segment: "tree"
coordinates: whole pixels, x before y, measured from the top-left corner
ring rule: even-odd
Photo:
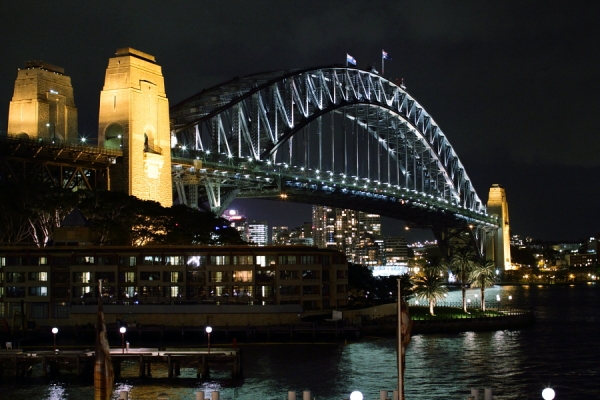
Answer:
[[[467,312],[466,291],[467,279],[474,261],[475,254],[472,248],[466,245],[464,246],[460,246],[453,248],[452,255],[450,261],[450,266],[454,274],[459,276],[461,283],[463,309],[465,313]]]
[[[430,314],[434,317],[434,308],[437,300],[443,298],[448,291],[448,289],[445,285],[444,277],[440,273],[435,267],[429,267],[425,269],[423,274],[414,279],[414,285],[413,289],[415,294],[418,299],[428,301],[429,303]]]
[[[39,247],[43,247],[52,240],[54,228],[58,226],[64,217],[70,213],[77,203],[77,194],[71,190],[54,186],[46,182],[26,179],[18,182],[0,182],[0,191],[3,195],[0,200],[0,241],[9,242],[18,242],[29,240]]]
[[[474,287],[480,287],[481,291],[481,303],[482,311],[485,311],[485,288],[493,286],[496,280],[496,275],[495,271],[496,269],[495,262],[492,260],[481,258],[474,262],[468,278]]]
[[[428,269],[433,271],[443,276],[447,275],[448,268],[448,264],[444,258],[440,255],[428,255],[425,260],[426,263],[424,269]]]
[[[372,272],[368,267],[358,264],[348,263],[348,297],[350,305],[357,306],[366,306],[368,302],[368,293],[373,291],[374,284],[373,283],[374,278],[373,277]]]

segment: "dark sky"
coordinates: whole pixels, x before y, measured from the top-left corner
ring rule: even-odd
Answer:
[[[600,232],[599,184],[600,170],[600,135],[596,132],[600,103],[600,1],[369,1],[338,0],[192,1],[124,0],[116,1],[24,0],[0,2],[0,118],[0,130],[6,130],[8,109],[18,68],[27,60],[40,59],[63,67],[72,80],[79,114],[79,130],[93,135],[97,130],[98,105],[108,59],[121,47],[132,47],[154,55],[162,68],[171,105],[207,88],[235,77],[265,71],[344,63],[346,52],[357,58],[359,67],[380,66],[382,48],[394,58],[384,66],[387,79],[404,78],[409,91],[435,119],[454,147],[483,201],[487,202],[489,187],[498,182],[507,190],[512,232],[545,240],[577,240]],[[235,204],[251,218],[268,218],[271,224],[295,225],[310,219],[309,208],[255,201]]]

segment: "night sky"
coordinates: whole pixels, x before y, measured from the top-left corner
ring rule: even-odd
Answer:
[[[385,63],[385,76],[390,79],[404,78],[408,90],[435,119],[458,154],[482,201],[487,202],[489,187],[498,182],[507,190],[512,233],[544,240],[578,240],[600,232],[599,180],[600,176],[600,136],[597,131],[597,118],[600,108],[600,1],[355,1],[351,0],[303,1],[274,0],[260,1],[159,1],[3,0],[0,4],[0,130],[5,131],[17,71],[27,60],[42,60],[63,67],[72,80],[79,117],[79,130],[89,136],[97,136],[98,105],[108,59],[121,47],[132,47],[153,55],[162,67],[170,104],[175,104],[204,89],[232,78],[260,72],[345,63],[346,52],[355,57],[360,68],[381,67],[381,49],[385,49],[394,60]],[[233,203],[253,219],[268,219],[270,224],[295,226],[310,219],[309,207],[253,200]],[[392,234],[392,225],[403,227],[402,222],[388,221],[384,230]]]

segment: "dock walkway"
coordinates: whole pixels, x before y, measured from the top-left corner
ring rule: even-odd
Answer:
[[[156,348],[131,348],[127,350],[112,348],[111,355],[115,377],[120,377],[121,363],[125,361],[138,363],[139,378],[152,378],[152,364],[167,363],[169,379],[180,375],[181,366],[197,368],[197,378],[208,379],[210,375],[210,369],[217,367],[230,369],[234,380],[242,374],[242,354],[241,349],[232,349],[216,348],[197,350],[188,350],[170,349],[160,350]],[[53,375],[63,370],[80,376],[93,374],[93,368],[95,360],[95,351],[40,351],[24,352],[20,349],[14,350],[1,349],[0,354],[0,377],[9,371],[16,378],[21,378],[30,374],[33,366],[41,364],[44,376]]]

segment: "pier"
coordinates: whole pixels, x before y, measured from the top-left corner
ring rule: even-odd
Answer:
[[[138,363],[139,378],[152,378],[152,365],[161,364],[167,364],[169,379],[179,376],[181,367],[191,367],[196,368],[197,378],[208,379],[210,375],[210,370],[218,367],[219,369],[228,368],[231,372],[232,379],[238,378],[242,372],[242,351],[238,348],[216,348],[197,350],[191,349],[185,350],[177,349],[137,348],[125,350],[113,348],[111,352],[111,360],[113,364],[114,374],[117,379],[120,375],[122,361]],[[92,375],[95,359],[95,351],[37,351],[25,352],[19,349],[13,350],[1,349],[0,354],[0,376],[6,376],[10,374],[16,378],[26,377],[35,365],[42,364],[44,378],[62,371],[74,373],[78,376]]]
[[[233,338],[251,340],[268,340],[323,339],[337,339],[360,338],[362,329],[356,324],[345,324],[339,321],[326,323],[306,322],[301,322],[293,324],[269,325],[223,326],[213,326],[213,336],[228,340]],[[141,340],[149,336],[163,338],[168,337],[205,337],[205,326],[176,326],[153,324],[128,324],[127,333]],[[76,326],[61,328],[63,332],[76,337],[91,336],[96,331],[92,325],[84,326],[74,325]],[[109,335],[118,332],[118,326],[106,324]]]

